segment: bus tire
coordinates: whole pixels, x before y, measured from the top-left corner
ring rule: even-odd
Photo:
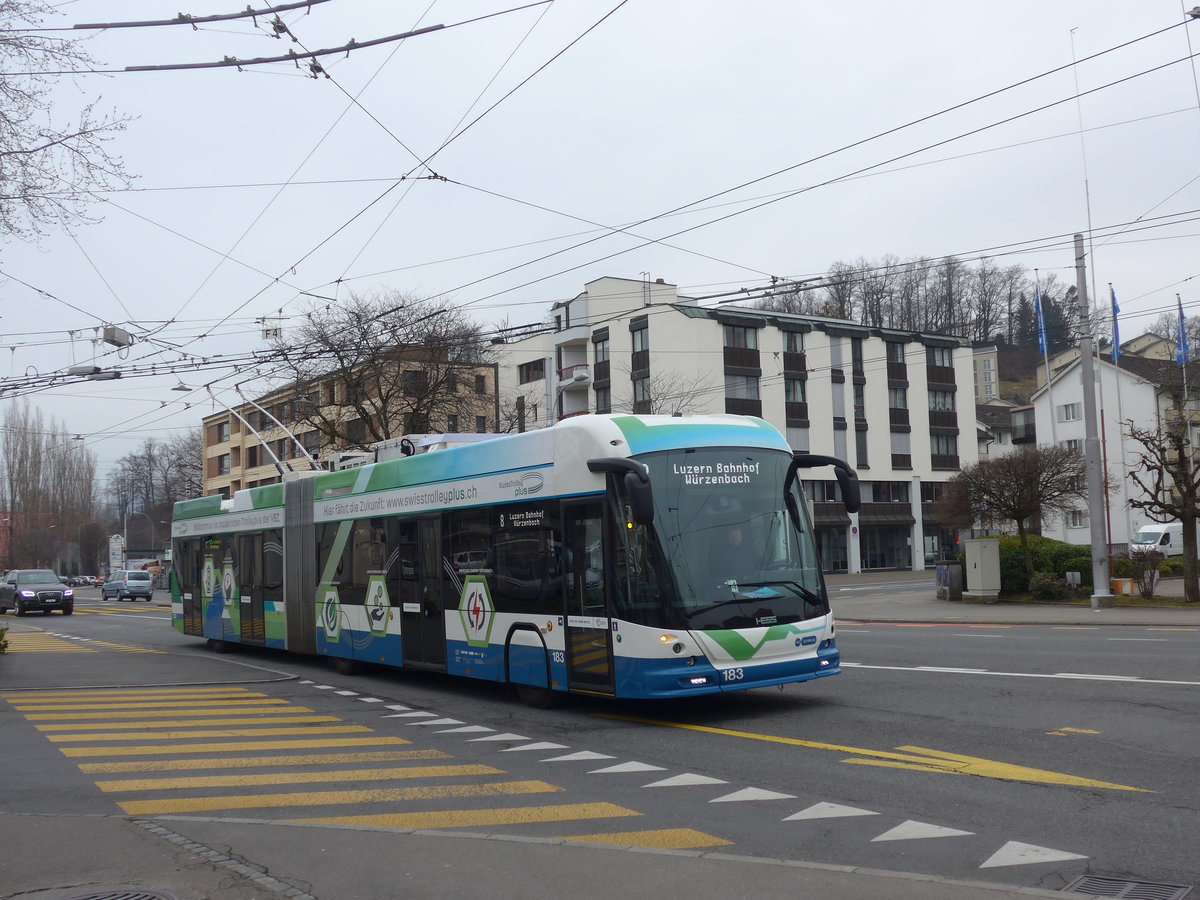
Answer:
[[[360,673],[360,665],[357,660],[341,657],[329,657],[329,662],[332,669],[339,674],[350,676]]]
[[[519,699],[527,706],[532,708],[543,709],[555,708],[561,706],[565,699],[565,693],[548,688],[522,684],[514,684],[513,686]]]

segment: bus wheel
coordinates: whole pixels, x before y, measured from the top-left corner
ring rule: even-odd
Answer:
[[[232,652],[233,646],[228,642],[217,639],[208,639],[207,644],[209,649],[217,653],[223,654]]]
[[[329,662],[334,671],[339,674],[349,676],[358,674],[360,670],[360,666],[357,660],[341,657],[330,657]]]
[[[566,694],[546,687],[540,687],[522,684],[514,684],[513,686],[519,699],[526,705],[533,708],[542,709],[554,708],[563,704]]]

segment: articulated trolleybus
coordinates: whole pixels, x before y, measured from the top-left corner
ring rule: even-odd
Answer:
[[[835,630],[798,472],[806,467],[833,465],[849,510],[859,507],[855,472],[838,459],[792,452],[777,430],[757,417],[589,415],[562,421],[554,427],[337,471],[291,475],[283,483],[177,503],[174,510],[172,595],[174,627],[221,650],[238,643],[331,657],[342,671],[366,662],[512,683],[526,702],[543,706],[569,691],[629,698],[668,698],[805,681],[840,672]]]

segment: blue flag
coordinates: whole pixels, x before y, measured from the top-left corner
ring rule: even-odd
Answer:
[[[1046,355],[1047,347],[1044,320],[1040,295],[1040,289],[1035,284],[1035,304],[1036,324],[1039,354]]]
[[[1189,362],[1189,355],[1185,319],[1182,307],[1181,299],[1177,296],[1178,310],[1179,320],[1178,325],[1176,359],[1177,365],[1184,366]]]
[[[1117,363],[1121,355],[1118,322],[1118,315],[1120,311],[1114,291],[1110,284],[1110,290],[1112,309],[1112,353],[1111,358],[1113,363]]]

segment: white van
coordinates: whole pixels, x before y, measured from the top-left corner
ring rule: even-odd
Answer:
[[[1183,555],[1182,532],[1182,525],[1179,521],[1167,523],[1149,523],[1141,527],[1131,542],[1131,551],[1142,550],[1157,550],[1167,557]]]

